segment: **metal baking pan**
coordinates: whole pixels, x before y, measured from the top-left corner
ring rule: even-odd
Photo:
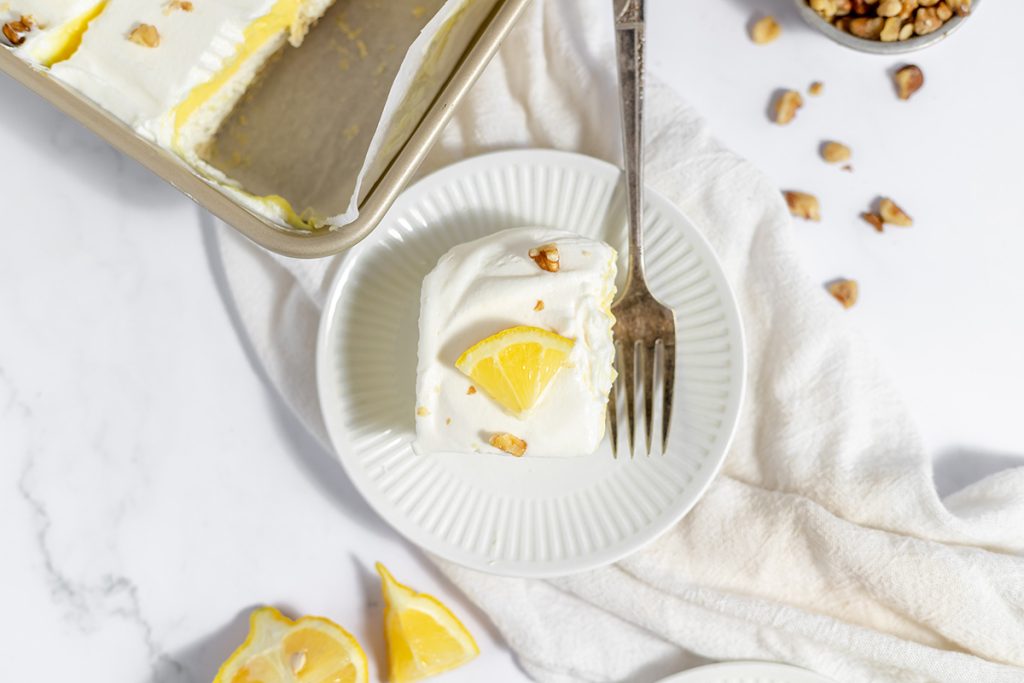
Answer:
[[[410,120],[391,135],[390,151],[375,159],[359,196],[359,218],[341,228],[302,230],[283,227],[251,211],[169,151],[141,137],[108,112],[15,55],[10,48],[0,49],[0,72],[6,73],[100,136],[124,154],[132,157],[260,246],[283,255],[301,258],[317,258],[336,254],[353,246],[374,229],[411,178],[447,123],[456,107],[478,78],[530,0],[467,0],[468,14],[482,19],[448,38],[448,49],[452,56],[440,61],[438,71],[420,85],[420,104],[411,108]],[[340,148],[348,137],[345,131],[365,122],[346,119],[347,105],[337,88],[326,88],[318,101],[303,100],[303,107],[273,121],[275,125],[257,137],[289,135],[309,145],[335,141]],[[317,39],[318,32],[333,30],[342,23],[355,0],[339,0],[311,31],[303,46],[273,61],[254,88],[274,91],[274,70],[282,69],[281,83],[306,67],[295,59],[325,62],[326,51],[339,49],[335,39]],[[245,97],[220,128],[207,160],[215,163],[231,156],[232,127],[252,113],[252,98]],[[286,164],[263,153],[273,145],[264,145],[261,153],[281,177],[256,173],[253,182],[280,183],[295,188],[305,187],[306,179],[296,176],[306,164]],[[308,170],[322,183],[325,173],[324,163],[311,163]],[[236,174],[248,187],[251,169]],[[313,125],[327,126],[329,130],[310,136]],[[358,87],[349,89],[353,98],[362,96]]]

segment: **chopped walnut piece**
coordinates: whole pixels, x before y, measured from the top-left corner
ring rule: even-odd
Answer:
[[[4,24],[0,30],[5,38],[14,46],[19,46],[25,41],[24,34],[30,32],[34,25],[34,20],[32,16],[28,15],[22,15],[19,19]]]
[[[833,141],[828,141],[821,147],[821,154],[824,160],[830,163],[838,163],[848,161],[851,157],[852,153],[849,147],[841,143]]]
[[[908,39],[914,35],[913,26],[910,22],[902,26],[898,35],[898,40],[902,41]]]
[[[906,101],[924,85],[924,78],[923,73],[920,68],[915,65],[906,65],[895,72],[894,79],[897,89],[899,98]]]
[[[450,426],[452,422],[452,418],[451,417],[447,417],[445,422],[446,426]]]
[[[917,10],[914,21],[914,30],[917,35],[926,35],[931,33],[938,29],[943,23],[939,18],[935,9],[931,7],[922,7]]]
[[[26,39],[16,31],[11,23],[5,23],[2,28],[2,35],[14,46],[20,46]]]
[[[429,409],[424,406],[418,406],[416,412],[417,416],[421,417],[425,417],[431,414]]]
[[[868,223],[878,232],[884,232],[884,226],[882,218],[876,214],[865,212],[860,215]]]
[[[778,38],[781,32],[781,27],[773,16],[768,15],[763,17],[754,23],[751,29],[751,38],[755,44],[766,44],[771,42]]]
[[[903,8],[903,4],[901,0],[882,0],[877,3],[876,12],[878,16],[889,18],[890,17],[894,17],[900,14]]]
[[[529,254],[530,258],[533,259],[540,268],[546,271],[554,273],[559,271],[560,267],[560,258],[558,248],[554,243],[530,249]]]
[[[545,304],[543,300],[537,300],[533,310],[539,312],[539,311],[543,311],[545,307]]]
[[[164,14],[169,14],[174,11],[179,11],[190,12],[194,10],[193,3],[189,0],[169,0],[165,7]]]
[[[477,389],[473,385],[469,386],[466,392],[467,395],[472,395],[477,393]]]
[[[820,209],[818,199],[813,195],[807,193],[795,191],[784,191],[784,195],[791,214],[795,216],[814,221],[820,221]]]
[[[821,95],[823,91],[824,85],[821,81],[816,81],[811,83],[808,90],[809,94],[813,96],[817,96]]]
[[[885,20],[884,25],[879,37],[882,42],[894,42],[898,40],[902,24],[902,20],[898,17],[890,17]]]
[[[969,14],[971,10],[971,0],[954,0],[949,3],[951,8],[957,16],[965,16]]]
[[[148,24],[139,24],[129,33],[128,38],[133,43],[150,48],[154,48],[158,46],[160,42],[160,36],[155,26]]]
[[[527,446],[527,442],[509,433],[498,433],[490,436],[489,443],[493,446],[516,457],[521,457],[526,454]]]
[[[879,213],[882,219],[885,223],[902,227],[911,227],[913,224],[911,217],[907,214],[889,198],[882,198],[879,203]]]
[[[841,279],[828,284],[827,288],[830,294],[838,301],[842,304],[844,308],[848,309],[854,305],[858,299],[859,289],[857,281],[846,279]]]
[[[849,32],[858,37],[868,39],[879,39],[884,25],[884,18],[880,17],[859,17],[849,21]]]
[[[786,90],[777,97],[774,104],[773,113],[773,118],[775,122],[781,125],[785,125],[791,122],[795,117],[797,110],[803,106],[803,98],[797,91],[791,90]]]

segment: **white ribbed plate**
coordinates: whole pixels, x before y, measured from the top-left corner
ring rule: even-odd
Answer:
[[[665,199],[650,191],[646,198],[647,270],[654,294],[676,311],[678,321],[676,398],[668,454],[613,459],[607,441],[592,457],[516,459],[498,454],[448,454],[417,456],[413,453],[417,327],[421,281],[451,246],[506,228],[531,225],[571,230],[607,241],[624,254],[624,215],[619,168],[589,157],[546,150],[502,152],[473,158],[436,172],[405,191],[375,232],[348,254],[329,293],[319,333],[317,368],[321,408],[333,446],[353,482],[379,514],[410,540],[444,559],[483,571],[518,576],[557,576],[611,563],[659,536],[691,508],[720,468],[735,427],[744,385],[743,339],[737,307],[716,258],[695,227]]]
[[[836,683],[833,680],[807,670],[787,665],[765,662],[726,662],[699,667],[664,679],[658,683]]]

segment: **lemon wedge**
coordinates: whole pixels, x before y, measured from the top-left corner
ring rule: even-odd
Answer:
[[[522,415],[534,407],[558,372],[566,363],[575,342],[550,331],[535,327],[517,326],[505,330],[483,340],[466,350],[456,362],[456,367],[482,388],[497,402],[514,414]]]
[[[354,637],[333,622],[321,617],[303,617],[293,622],[271,606],[253,610],[250,620],[250,631],[247,639],[221,667],[213,683],[366,683],[368,679],[367,657]]]
[[[416,681],[454,669],[475,658],[480,651],[472,636],[459,620],[440,602],[432,596],[421,594],[398,582],[380,562],[375,567],[382,578],[382,590],[385,602],[385,626],[391,683],[406,683]]]

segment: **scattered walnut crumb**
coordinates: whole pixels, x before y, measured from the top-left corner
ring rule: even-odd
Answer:
[[[477,388],[476,390],[475,386],[470,385],[467,390],[466,393],[468,395],[472,395],[477,393]]]
[[[884,226],[882,218],[876,214],[868,212],[861,213],[861,218],[870,224],[878,232],[884,232]]]
[[[803,106],[803,99],[799,92],[792,90],[786,90],[777,97],[774,104],[773,113],[773,120],[780,125],[785,125],[791,122],[795,117],[797,110]]]
[[[821,147],[821,154],[824,160],[829,163],[838,163],[848,161],[852,155],[851,149],[847,146],[841,143],[833,141],[828,141]]]
[[[527,442],[509,433],[498,433],[490,436],[489,443],[493,446],[516,457],[521,457],[526,453],[527,447]]]
[[[446,426],[450,426],[452,422],[452,418],[451,417],[447,417],[445,422]]]
[[[830,294],[847,309],[853,306],[857,301],[859,293],[858,281],[845,279],[841,279],[828,284],[827,288]]]
[[[537,300],[533,310],[539,312],[539,311],[543,311],[545,307],[545,304],[543,300]]]
[[[811,83],[808,89],[809,94],[813,96],[817,96],[821,95],[823,91],[824,85],[821,81],[816,81]]]
[[[854,169],[852,165],[850,164],[844,164],[841,168],[841,170],[845,172],[852,173]]]
[[[431,414],[429,409],[424,406],[418,406],[416,412],[417,416],[421,417],[425,417]]]
[[[138,25],[129,33],[128,38],[133,43],[150,48],[156,48],[160,43],[160,36],[155,26],[143,23]]]
[[[814,221],[820,221],[820,208],[818,200],[815,196],[808,193],[796,191],[785,191],[784,194],[787,204],[792,215]]]
[[[879,203],[879,214],[881,218],[885,223],[902,227],[911,227],[913,224],[912,218],[907,214],[894,202],[888,198],[882,198]]]
[[[763,17],[754,23],[750,33],[752,41],[756,44],[767,44],[777,39],[781,32],[781,27],[773,16],[768,15]]]
[[[554,243],[530,249],[529,254],[530,258],[533,259],[540,268],[546,271],[554,273],[559,271],[560,267],[560,257],[558,249]]]
[[[913,64],[904,66],[894,73],[894,80],[900,100],[907,100],[923,86],[924,82],[924,78],[923,73],[919,67]]]

